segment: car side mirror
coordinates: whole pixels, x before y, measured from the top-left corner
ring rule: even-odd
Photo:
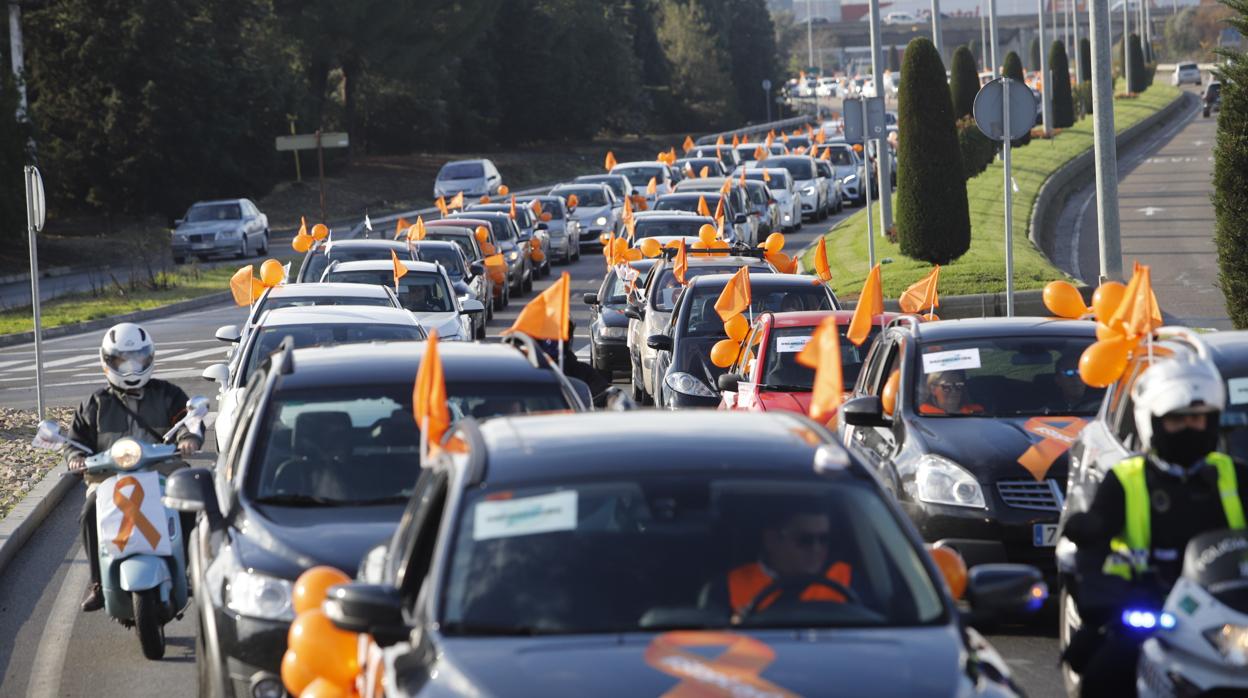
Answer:
[[[162,502],[167,507],[176,511],[191,513],[203,513],[211,530],[220,530],[224,525],[215,490],[212,471],[206,468],[187,468],[178,470],[168,476]]]
[[[468,315],[476,315],[484,312],[485,308],[482,302],[476,299],[467,299],[462,301],[461,302],[461,313]]]
[[[840,411],[841,416],[846,424],[855,426],[876,427],[885,427],[891,425],[891,420],[884,416],[881,400],[878,396],[869,395],[851,399],[842,404]]]
[[[748,219],[746,214],[742,213],[738,213],[734,218],[734,223],[738,224],[742,224],[746,223]]]
[[[647,346],[657,351],[671,351],[673,347],[673,342],[670,336],[663,334],[654,334],[647,337]]]
[[[241,337],[241,333],[238,326],[232,324],[219,327],[215,334],[215,338],[221,341],[231,343],[235,343],[239,341]]]
[[[213,364],[205,368],[201,375],[205,379],[217,383],[223,388],[227,385],[229,378],[229,368],[227,364],[221,363]]]
[[[1048,589],[1039,570],[1029,565],[1000,563],[976,565],[969,570],[965,597],[972,610],[972,620],[987,621],[1002,615],[1034,611],[1042,606],[1048,595]]]
[[[717,379],[717,385],[720,391],[729,392],[735,392],[739,389],[739,384],[743,379],[742,375],[735,373],[726,373],[720,375]]]
[[[631,304],[625,306],[623,311],[626,317],[636,320],[641,321],[644,319],[644,310],[633,305]]]
[[[399,590],[392,585],[380,584],[368,584],[355,582],[331,587],[322,606],[326,616],[337,628],[351,632],[369,634],[380,647],[388,647],[407,639],[409,629],[403,619],[402,600]]]
[[[469,272],[473,277],[482,276],[485,272],[485,267],[483,263],[479,262],[473,262],[468,265]]]
[[[540,222],[535,226],[535,230],[540,232],[549,230],[549,226],[544,222]]]
[[[598,305],[598,298],[596,292],[588,292],[583,294],[583,300],[584,304],[594,306]]]

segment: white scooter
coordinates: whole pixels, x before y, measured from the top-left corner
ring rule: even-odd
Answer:
[[[1248,531],[1225,531],[1208,532],[1192,539],[1186,549],[1182,576],[1168,595],[1163,611],[1155,616],[1147,611],[1136,611],[1132,624],[1154,633],[1143,644],[1137,671],[1136,685],[1139,696],[1190,696],[1248,691]]]
[[[126,627],[135,627],[145,658],[161,659],[165,651],[164,625],[182,614],[189,600],[182,535],[178,514],[161,503],[166,478],[155,470],[156,466],[180,457],[176,446],[166,442],[183,426],[203,439],[203,421],[208,412],[208,398],[196,396],[186,403],[186,416],[164,435],[162,444],[147,444],[128,437],[118,440],[109,449],[86,457],[86,473],[111,474],[95,491],[98,552],[105,612]],[[90,449],[65,437],[56,421],[42,421],[31,445],[43,449],[59,449],[66,445],[89,454]]]

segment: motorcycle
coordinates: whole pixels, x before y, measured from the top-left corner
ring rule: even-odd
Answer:
[[[1143,644],[1136,675],[1138,696],[1189,696],[1248,690],[1248,532],[1224,530],[1206,533],[1192,539],[1186,547],[1183,574],[1169,594],[1161,612],[1152,617],[1141,612],[1134,618],[1143,625],[1149,626],[1152,634]]]
[[[96,453],[63,435],[59,424],[52,420],[41,422],[31,445],[51,451],[67,445],[86,454],[85,472],[112,475],[95,489],[98,550],[105,612],[124,626],[135,628],[145,658],[161,659],[165,651],[164,625],[183,614],[189,599],[183,538],[178,512],[166,508],[162,502],[166,477],[155,470],[158,465],[180,458],[176,445],[167,442],[183,427],[203,438],[203,422],[208,412],[209,399],[198,395],[187,402],[186,415],[165,434],[160,444],[143,443],[129,437],[118,440],[109,449]]]

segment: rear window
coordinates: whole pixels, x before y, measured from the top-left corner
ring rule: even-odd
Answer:
[[[305,282],[318,281],[331,262],[343,263],[357,261],[390,260],[392,247],[353,246],[344,248],[331,247],[328,253],[315,252],[308,257],[305,263],[305,271],[301,271],[301,277]],[[402,259],[411,259],[406,250],[393,250]]]
[[[808,283],[790,285],[755,285],[752,289],[752,300],[749,312],[755,315],[765,311],[778,312],[835,310],[824,286]],[[714,306],[724,288],[720,285],[695,288],[684,315],[683,335],[687,337],[698,337],[725,336],[724,323]]]
[[[583,176],[576,179],[580,181],[604,184],[611,188],[611,189],[616,196],[622,198],[625,194],[625,180],[618,177],[602,176]]]
[[[425,332],[417,325],[398,325],[354,323],[348,324],[326,324],[264,327],[259,330],[260,334],[254,339],[241,384],[245,383],[247,379],[268,355],[275,351],[286,337],[292,338],[296,348],[318,347],[378,341],[416,341],[425,339]]]
[[[335,306],[395,307],[388,297],[371,297],[349,296],[340,297],[324,296],[298,297],[267,299],[257,308],[254,314],[258,318],[264,311],[290,307]]]
[[[809,340],[816,327],[774,328],[770,335],[770,344],[763,369],[761,389],[791,392],[803,392],[812,390],[815,371],[798,363],[795,358]],[[861,370],[867,351],[881,329],[874,325],[867,340],[858,348],[843,335],[849,325],[842,325],[840,329],[840,351],[842,368],[843,388],[846,392],[851,390]]]
[[[479,163],[449,163],[443,167],[438,176],[438,180],[474,179],[481,178],[485,176],[483,164]]]
[[[688,220],[675,219],[663,220],[637,220],[634,227],[634,233],[636,238],[663,236],[685,236],[696,237],[702,225],[712,224],[707,218],[689,216]]]
[[[434,228],[427,230],[426,239],[451,241],[457,244],[466,257],[470,260],[475,260],[477,253],[472,241],[465,235],[460,234],[438,233]]]
[[[618,167],[612,170],[612,174],[617,174],[624,175],[630,182],[634,188],[643,188],[647,186],[650,179],[655,178],[657,182],[663,182],[663,167],[657,166],[646,166]]]
[[[761,164],[766,167],[781,167],[785,169],[792,175],[795,180],[809,180],[815,177],[811,163],[805,161],[784,159],[782,160],[764,160]]]
[[[417,261],[435,262],[443,266],[452,277],[462,277],[465,273],[460,254],[456,249],[442,246],[417,246],[416,251]]]
[[[675,277],[670,264],[663,267],[658,277],[654,279],[654,290],[651,296],[653,308],[660,311],[668,312],[673,311],[681,286]],[[711,274],[734,273],[742,266],[736,264],[730,265],[708,264],[706,265],[691,265],[687,270],[685,276],[687,281],[700,276]],[[751,273],[766,273],[763,268],[752,268]]]
[[[576,188],[560,189],[553,192],[566,199],[571,195],[577,196],[577,203],[578,207],[598,207],[607,205],[608,201],[606,195],[600,187],[587,187],[585,188]]]
[[[440,274],[410,272],[400,278],[397,295],[402,307],[412,312],[451,312],[455,310],[450,292]],[[381,270],[364,270],[343,272],[331,271],[324,280],[333,282],[371,284],[394,287],[393,271],[389,268]]]
[[[1179,69],[1183,71],[1198,70],[1198,65],[1194,63],[1185,63],[1179,65]]]

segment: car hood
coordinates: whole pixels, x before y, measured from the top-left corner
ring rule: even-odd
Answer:
[[[740,633],[683,632],[660,635],[600,635],[540,638],[442,638],[438,670],[422,695],[493,695],[526,696],[573,695],[616,696],[662,695],[683,683],[692,695],[826,695],[833,684],[842,695],[903,696],[955,696],[975,693],[961,663],[968,654],[953,627],[903,629]],[[754,653],[765,664],[753,680],[742,681],[726,671],[723,656],[729,652]],[[692,644],[704,637],[709,644],[699,648]],[[667,642],[687,642],[686,647],[674,647]],[[690,680],[688,676],[704,677],[702,681]]]
[[[603,324],[610,327],[628,327],[629,318],[623,313],[623,309],[627,306],[624,304],[612,304],[602,306],[600,317]]]
[[[440,337],[444,339],[451,337],[458,336],[461,330],[458,312],[425,312],[409,311],[427,333],[436,329]]]
[[[232,526],[235,547],[241,566],[292,580],[310,566],[329,565],[354,576],[364,555],[373,547],[387,542],[395,530],[404,508],[403,504],[363,507],[286,507],[250,504],[241,508]]]
[[[610,217],[614,211],[613,207],[606,205],[598,207],[590,208],[582,206],[578,206],[576,210],[572,215],[576,220],[581,221],[592,220],[600,216],[605,216]]]
[[[183,223],[174,231],[178,234],[193,234],[216,233],[237,230],[243,222],[240,220],[228,220],[226,221],[215,221],[193,222]]]
[[[852,175],[858,174],[858,167],[853,165],[839,165],[833,167],[838,178],[843,178]]]
[[[946,457],[971,471],[982,482],[1032,478],[1054,478],[1064,485],[1068,467],[1068,444],[1058,433],[1076,434],[1091,418],[1079,417],[1048,416],[1044,417],[990,418],[984,417],[916,418],[916,433],[926,445],[926,451]],[[1046,469],[1038,468],[1039,477],[1021,464],[1018,460],[1035,445],[1045,440],[1047,434],[1053,434],[1055,442],[1060,444],[1061,452]]]
[[[446,195],[454,195],[462,190],[465,194],[483,192],[486,186],[486,182],[485,178],[473,178],[470,179],[437,180],[435,183],[435,191],[440,192]]]
[[[788,411],[806,414],[809,409],[812,393],[808,392],[780,392],[760,391],[758,395],[758,402],[762,411]]]

